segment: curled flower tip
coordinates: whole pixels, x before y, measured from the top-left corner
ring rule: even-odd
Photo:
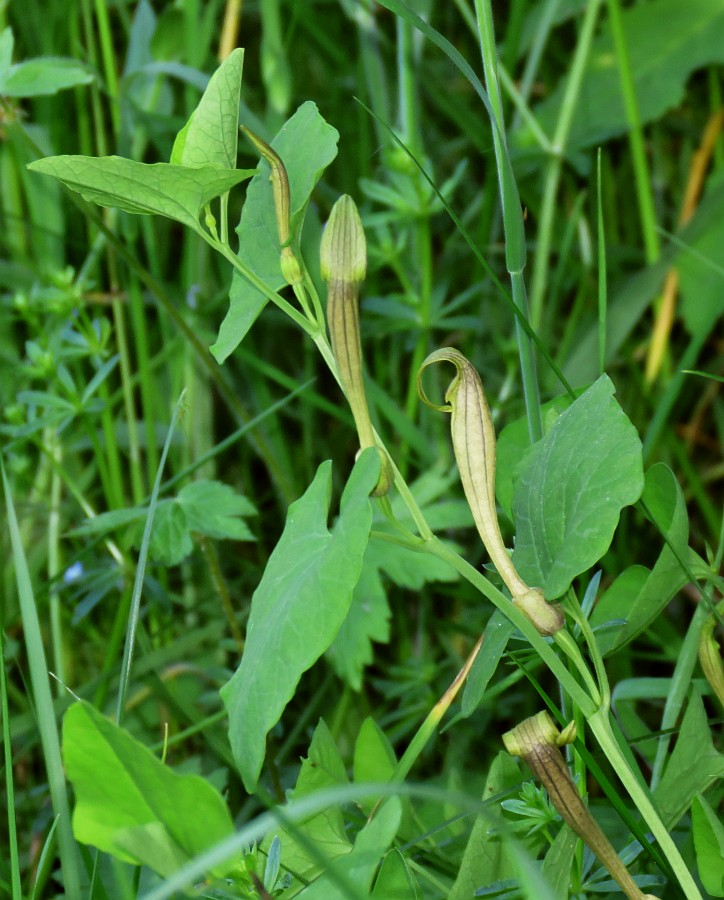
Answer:
[[[511,593],[514,602],[542,635],[553,635],[563,627],[563,614],[560,607],[548,605],[540,589],[529,587],[518,573],[505,546],[500,529],[495,498],[496,437],[491,415],[480,376],[464,355],[454,348],[442,348],[430,354],[422,364],[418,372],[418,390],[423,402],[435,409],[451,413],[451,432],[453,447],[464,492],[480,536],[492,562]],[[456,372],[446,391],[444,404],[434,404],[428,398],[422,385],[422,373],[430,364],[449,361],[455,368]]]
[[[630,900],[656,900],[652,895],[644,894],[634,880],[599,825],[589,811],[571,777],[560,749],[561,745],[574,740],[574,733],[570,726],[560,733],[548,713],[544,711],[524,721],[503,736],[503,742],[510,755],[521,757],[547,790],[550,799],[565,822],[590,848]]]

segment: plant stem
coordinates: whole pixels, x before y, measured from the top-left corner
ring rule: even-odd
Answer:
[[[591,716],[597,709],[596,702],[578,683],[548,642],[539,633],[526,616],[481,573],[461,557],[434,537],[419,548],[424,552],[428,552],[447,562],[496,606],[522,632],[538,655],[558,680],[562,687],[580,708],[584,715]]]
[[[648,790],[644,788],[621,751],[610,724],[608,710],[602,709],[587,717],[589,726],[613,768],[643,817],[676,875],[687,900],[703,900],[690,872],[669,832],[665,826],[653,804]]]

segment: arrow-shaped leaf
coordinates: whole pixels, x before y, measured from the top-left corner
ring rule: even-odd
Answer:
[[[254,174],[254,170],[231,170],[215,166],[192,168],[164,163],[146,164],[115,156],[97,158],[81,156],[55,156],[36,161],[27,166],[31,170],[55,177],[87,200],[108,207],[114,207],[138,214],[159,214],[176,220],[198,231],[200,227],[198,220],[200,211],[212,200],[228,191],[237,184]]]

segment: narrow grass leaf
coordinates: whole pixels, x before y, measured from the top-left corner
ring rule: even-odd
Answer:
[[[63,729],[63,758],[76,795],[73,828],[76,838],[127,862],[148,866],[163,876],[168,876],[201,852],[233,833],[233,822],[223,799],[208,781],[196,775],[181,775],[166,766],[132,736],[85,702],[77,702],[66,712]],[[222,864],[212,870],[215,874],[224,875],[230,866]]]
[[[185,392],[185,388],[176,404],[166,438],[153,487],[139,552],[126,631],[126,637],[119,681],[116,717],[118,724],[122,722],[125,709],[125,703],[130,677],[138,621],[140,613],[141,596],[143,588],[146,566],[152,534],[153,524],[164,467],[180,412]]]
[[[293,694],[301,676],[329,647],[348,613],[354,588],[359,578],[372,520],[372,510],[369,495],[376,485],[380,467],[379,456],[375,448],[369,448],[357,461],[342,496],[339,518],[330,533],[327,525],[331,484],[331,462],[322,463],[306,493],[290,507],[284,531],[253,597],[244,653],[239,668],[220,693],[229,714],[229,736],[235,759],[247,790],[254,791],[263,764],[267,733],[277,722]]]
[[[28,166],[30,170],[54,177],[89,201],[105,207],[113,207],[137,214],[158,214],[178,221],[196,231],[200,231],[199,215],[204,206],[254,174],[254,170],[230,170],[216,166],[192,168],[164,163],[146,164],[116,156],[98,158],[81,156],[55,156],[35,161]]]
[[[66,892],[71,897],[80,896],[80,875],[77,851],[72,832],[69,804],[61,758],[60,744],[39,617],[11,493],[4,467],[0,459],[0,468],[4,489],[16,582],[36,714],[53,809],[59,818],[58,835],[61,863]]]
[[[549,601],[561,596],[575,577],[596,563],[608,550],[623,507],[634,503],[640,497],[644,484],[641,443],[635,428],[613,397],[614,386],[604,374],[559,417],[548,434],[532,448],[520,467],[514,493],[514,514],[516,526],[516,543],[512,560],[526,583],[540,587]]]
[[[225,59],[213,75],[199,103],[186,124],[176,137],[169,162],[176,165],[195,167],[215,166],[232,170],[236,168],[239,124],[239,107],[244,57],[244,50],[238,47]]]

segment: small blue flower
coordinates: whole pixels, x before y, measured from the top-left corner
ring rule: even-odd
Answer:
[[[65,584],[72,584],[81,578],[84,572],[82,562],[77,561],[66,570],[63,576],[63,580]]]

